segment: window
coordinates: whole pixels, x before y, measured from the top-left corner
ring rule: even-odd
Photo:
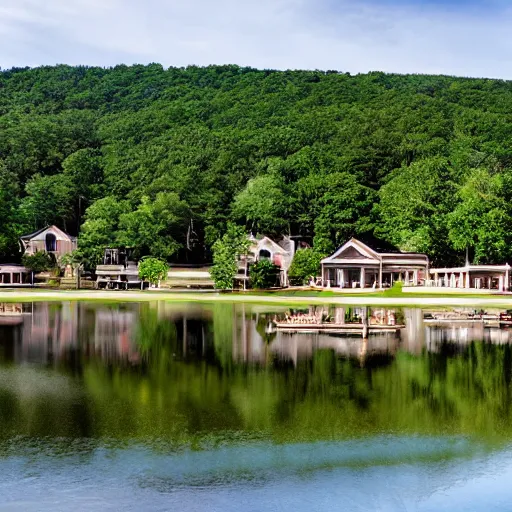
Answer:
[[[271,253],[267,250],[263,249],[259,251],[259,259],[270,259],[271,257]]]
[[[46,251],[49,252],[56,252],[57,250],[57,242],[56,237],[55,235],[51,233],[47,233],[46,235],[45,242]]]

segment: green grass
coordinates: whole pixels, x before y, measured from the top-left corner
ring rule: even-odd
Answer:
[[[401,286],[396,286],[382,291],[354,292],[350,291],[316,290],[296,290],[292,289],[284,290],[252,290],[244,292],[233,293],[237,295],[250,296],[272,296],[295,297],[331,297],[335,298],[346,297],[358,297],[371,299],[376,297],[399,298],[464,298],[487,299],[495,298],[504,299],[508,297],[498,294],[472,294],[448,291],[442,294],[435,291],[430,292],[427,288],[420,292],[403,292]],[[512,296],[510,298],[512,302]]]
[[[365,306],[376,304],[383,299],[387,300],[378,304],[388,306],[425,307],[458,306],[457,299],[464,299],[465,306],[471,307],[474,300],[474,307],[490,307],[512,308],[512,296],[484,295],[469,295],[458,293],[404,293],[399,286],[384,291],[361,293],[341,292],[330,290],[277,290],[273,291],[219,292],[169,291],[153,292],[149,291],[107,292],[92,290],[66,290],[36,289],[0,290],[0,302],[73,301],[83,301],[109,303],[160,301],[177,302],[200,302],[204,303],[227,302],[282,306],[323,304],[358,305],[363,298]],[[439,304],[439,300],[453,299],[450,303]]]

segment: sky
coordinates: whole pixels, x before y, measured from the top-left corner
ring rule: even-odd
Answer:
[[[0,0],[0,68],[62,64],[111,66],[125,64],[158,62],[165,66],[225,64],[277,69],[311,69],[334,70],[355,73],[378,71],[405,73],[428,73],[512,79],[512,0]]]

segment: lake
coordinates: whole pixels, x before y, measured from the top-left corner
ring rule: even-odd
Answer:
[[[303,511],[360,510],[399,511],[509,510],[512,499],[512,331],[493,322],[433,321],[429,312],[413,308],[392,310],[400,330],[371,334],[366,341],[354,334],[281,331],[273,322],[288,312],[285,307],[219,303],[155,303],[104,304],[97,302],[68,302],[0,304],[0,511],[120,510],[127,511]],[[326,313],[346,317],[361,314],[362,307],[342,310],[326,306]],[[377,318],[390,312],[369,308],[364,310]]]

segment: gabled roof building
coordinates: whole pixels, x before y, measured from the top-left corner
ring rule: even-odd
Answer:
[[[242,283],[243,288],[246,289],[246,284],[249,280],[249,268],[251,264],[263,259],[269,260],[280,268],[280,275],[279,277],[280,285],[284,287],[288,286],[288,271],[291,265],[295,252],[295,243],[289,236],[283,236],[278,243],[266,236],[260,237],[256,237],[249,235],[250,245],[248,254],[241,257],[238,263],[238,273],[234,280]]]
[[[57,260],[63,255],[71,252],[77,248],[77,242],[76,238],[69,235],[54,225],[37,230],[33,233],[21,237],[20,240],[25,253],[31,255],[37,252],[46,252],[54,255]]]
[[[321,261],[323,286],[346,288],[379,288],[392,286],[394,282],[401,281],[406,285],[413,286],[422,285],[428,277],[429,261],[426,254],[402,252],[389,246],[384,249],[374,249],[353,237],[330,256]]]

